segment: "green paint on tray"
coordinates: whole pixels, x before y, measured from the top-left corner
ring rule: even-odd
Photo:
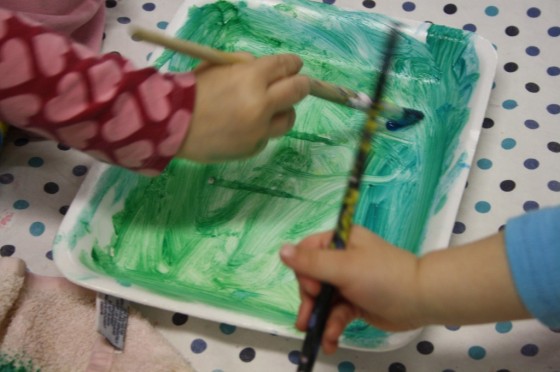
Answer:
[[[20,355],[9,355],[4,353],[0,353],[0,372],[39,372],[40,369],[34,367],[32,362],[27,357]]]
[[[108,241],[96,240],[92,254],[80,257],[88,267],[118,279],[169,296],[242,312],[284,326],[293,325],[299,301],[294,274],[285,268],[277,257],[282,243],[297,241],[307,235],[334,227],[361,128],[365,120],[363,113],[309,96],[297,106],[297,121],[293,130],[284,137],[271,141],[263,152],[255,158],[223,164],[203,165],[175,159],[160,177],[146,178],[118,168],[110,168],[98,182],[93,196],[75,228],[73,244],[88,233],[89,224],[101,204],[124,202],[125,208],[113,216],[113,234]],[[478,59],[467,32],[431,25],[425,43],[403,34],[395,55],[385,98],[404,107],[415,107],[426,115],[419,125],[395,132],[379,132],[373,141],[374,154],[368,161],[355,220],[398,246],[417,254],[423,241],[428,220],[444,205],[450,186],[465,166],[464,155],[454,156],[459,139],[469,114],[468,103],[478,77]],[[306,61],[303,73],[360,91],[370,92],[380,64],[379,46],[385,40],[388,20],[377,14],[344,11],[324,4],[289,0],[275,7],[223,1],[189,9],[189,20],[177,33],[178,37],[230,51],[245,50],[258,56],[284,52],[298,53]],[[343,341],[349,345],[371,348],[383,342],[387,334],[357,321],[346,330]],[[167,50],[155,62],[156,66],[171,71],[184,71],[193,68],[197,61]]]

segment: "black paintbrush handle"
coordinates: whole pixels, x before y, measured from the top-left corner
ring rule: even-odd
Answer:
[[[374,99],[368,113],[368,119],[364,126],[360,142],[341,210],[331,244],[331,248],[338,249],[345,249],[351,229],[354,210],[359,198],[359,188],[361,177],[365,168],[366,159],[370,151],[371,145],[371,139],[376,127],[376,118],[380,112],[382,97],[386,82],[392,56],[397,40],[397,34],[396,24],[394,24],[389,35],[385,51],[383,64],[375,90]],[[300,356],[300,361],[297,372],[311,372],[320,347],[325,325],[330,312],[331,304],[335,291],[334,287],[327,283],[323,283],[319,295],[315,300],[302,350]]]
[[[327,319],[330,313],[330,305],[333,299],[335,292],[335,287],[326,283],[322,283],[321,290],[315,301],[315,306],[310,318],[307,331],[300,356],[300,359],[297,372],[311,372],[319,350]]]

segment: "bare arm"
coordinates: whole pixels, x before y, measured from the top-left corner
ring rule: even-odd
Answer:
[[[280,254],[284,263],[295,271],[299,284],[302,301],[296,325],[301,331],[305,330],[321,281],[329,282],[338,288],[340,296],[333,305],[323,338],[323,349],[328,354],[336,350],[339,337],[349,323],[356,318],[362,318],[376,327],[390,331],[408,330],[430,324],[470,324],[527,318],[531,317],[518,296],[511,276],[505,251],[503,234],[499,233],[479,241],[430,253],[421,258],[394,246],[362,227],[354,225],[347,249],[342,251],[326,249],[332,233],[318,234],[307,238],[295,246],[285,246]]]
[[[418,260],[418,286],[426,324],[472,324],[508,320],[524,319],[530,317],[516,291],[509,267],[506,254],[503,233],[498,233],[482,240],[464,245],[430,253]]]

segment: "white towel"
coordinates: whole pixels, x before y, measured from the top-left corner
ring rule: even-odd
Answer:
[[[154,329],[150,323],[137,312],[131,309],[129,317],[124,351],[116,351],[96,330],[95,293],[75,285],[63,278],[45,277],[26,272],[24,262],[19,259],[10,257],[1,257],[0,262],[0,370],[29,371],[55,372],[68,371],[182,371],[189,372],[194,370],[169,343]]]

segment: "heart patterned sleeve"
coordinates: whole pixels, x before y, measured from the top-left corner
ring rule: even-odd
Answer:
[[[102,161],[122,166],[149,175],[158,174],[168,163],[179,148],[187,131],[194,105],[195,91],[194,74],[163,74],[152,68],[137,69],[128,61],[117,54],[97,55],[85,47],[11,12],[0,9],[0,120],[23,129],[57,141],[87,153]]]

